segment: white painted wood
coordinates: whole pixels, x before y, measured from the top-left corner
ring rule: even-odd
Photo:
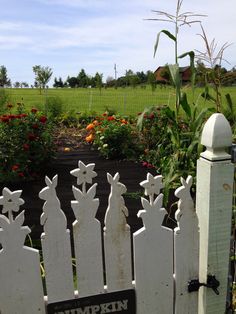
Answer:
[[[174,271],[175,275],[175,314],[198,314],[198,292],[188,292],[188,282],[193,279],[198,279],[199,265],[199,235],[198,220],[193,201],[190,192],[192,181],[192,177],[189,175],[186,181],[182,178],[181,179],[182,186],[175,191],[175,195],[179,198],[177,212],[176,210],[175,216],[178,226],[174,231],[174,263],[175,267]]]
[[[46,274],[46,284],[49,303],[59,301],[70,299],[74,298],[73,272],[72,269],[72,259],[70,237],[70,232],[67,228],[67,222],[66,217],[61,208],[60,201],[57,196],[56,189],[58,178],[57,174],[51,181],[47,176],[45,179],[47,186],[40,191],[39,196],[41,199],[45,200],[43,207],[43,212],[41,216],[40,221],[44,228],[44,232],[41,236],[44,266]]]
[[[126,206],[122,195],[127,191],[125,185],[119,182],[119,173],[116,173],[113,178],[108,172],[107,177],[108,181],[111,186],[111,189],[109,197],[108,206],[105,216],[104,239],[105,261],[106,271],[106,279],[107,289],[109,292],[117,290],[122,290],[132,288],[132,275],[131,252],[131,246],[130,227],[127,223],[126,218],[128,215],[128,210]]]
[[[77,273],[77,285],[79,293],[79,297],[89,296],[90,295],[104,293],[104,287],[103,272],[102,251],[101,228],[100,222],[95,217],[99,204],[99,199],[94,199],[96,192],[96,188],[97,184],[95,184],[87,191],[83,192],[79,189],[73,186],[73,192],[76,200],[71,202],[71,205],[75,215],[76,220],[73,224],[74,246],[75,250]]]
[[[137,300],[137,314],[142,314],[147,313],[152,314],[161,313],[166,314],[173,313],[174,294],[173,277],[173,234],[172,230],[161,226],[166,213],[164,208],[162,208],[163,194],[159,194],[154,200],[154,195],[159,192],[162,186],[161,181],[161,176],[155,177],[155,179],[149,174],[146,181],[143,181],[140,185],[145,188],[145,194],[149,196],[150,200],[143,198],[141,200],[144,209],[138,212],[138,217],[142,218],[144,225],[141,229],[134,233],[133,237],[134,245],[134,263],[135,285]],[[146,187],[150,187],[149,191]]]
[[[231,223],[233,182],[233,177],[234,167],[231,163],[230,157],[225,150],[231,143],[232,138],[230,130],[229,124],[222,114],[213,114],[204,127],[202,137],[202,144],[206,146],[206,151],[202,153],[197,165],[197,185],[196,208],[199,219],[200,235],[200,241],[199,278],[200,282],[206,282],[208,275],[215,275],[216,279],[220,281],[219,294],[218,296],[210,288],[201,287],[199,293],[199,314],[224,313],[227,293],[227,283],[230,245]]]
[[[25,202],[20,197],[22,191],[11,192],[8,188],[4,188],[3,192],[3,196],[0,197],[0,204],[3,205],[2,213],[8,213],[8,218],[3,215],[0,215],[0,241],[2,248],[0,251],[0,280],[1,284],[0,289],[0,314],[20,314],[45,313],[44,299],[40,269],[40,264],[39,251],[25,246],[24,247],[25,237],[30,231],[29,227],[25,226],[22,226],[24,222],[24,211],[22,211],[14,220],[13,213],[19,211],[19,206]]]

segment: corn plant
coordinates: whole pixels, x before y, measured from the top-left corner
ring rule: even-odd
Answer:
[[[181,103],[181,84],[178,59],[184,57],[188,55],[190,58],[190,64],[192,75],[192,84],[194,84],[195,73],[194,62],[194,52],[190,51],[178,56],[178,41],[179,29],[183,26],[187,26],[191,27],[192,24],[202,22],[197,18],[206,16],[202,14],[198,14],[191,12],[181,12],[181,8],[184,0],[177,0],[177,4],[175,13],[173,14],[166,12],[153,10],[159,17],[155,18],[146,19],[148,20],[166,22],[170,23],[174,25],[174,34],[169,31],[165,29],[161,30],[157,35],[156,42],[154,48],[154,57],[156,54],[159,43],[160,36],[162,33],[169,37],[173,41],[175,46],[174,51],[174,64],[168,65],[173,85],[175,86],[176,92],[176,103],[175,105],[176,109],[177,114]]]

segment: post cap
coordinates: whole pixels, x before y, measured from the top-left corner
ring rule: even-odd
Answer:
[[[201,144],[207,147],[205,152],[201,153],[201,157],[203,157],[209,160],[215,161],[220,160],[231,159],[231,155],[229,155],[226,151],[227,148],[232,145],[232,133],[231,128],[229,123],[223,114],[219,113],[213,113],[207,121],[202,131]]]

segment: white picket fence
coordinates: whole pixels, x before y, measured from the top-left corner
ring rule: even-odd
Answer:
[[[30,231],[29,227],[24,226],[24,211],[16,214],[24,202],[21,198],[22,191],[12,191],[4,187],[0,201],[2,212],[0,219],[0,242],[2,246],[0,253],[0,314],[27,314],[46,313],[45,304],[59,301],[109,292],[134,288],[136,293],[137,314],[151,314],[224,313],[226,301],[231,225],[233,178],[234,167],[226,150],[231,144],[232,136],[229,124],[222,114],[213,114],[203,129],[202,144],[206,146],[206,151],[202,153],[197,165],[197,191],[195,208],[190,192],[192,181],[191,175],[181,181],[182,185],[174,193],[179,198],[176,216],[178,227],[172,230],[161,225],[166,212],[162,204],[163,196],[160,192],[162,188],[162,176],[148,174],[146,179],[140,183],[146,196],[141,198],[142,209],[137,212],[143,223],[143,227],[132,235],[126,220],[128,213],[123,196],[127,189],[120,181],[119,172],[113,176],[108,173],[107,178],[111,188],[104,222],[105,226],[102,234],[101,223],[95,218],[99,205],[99,199],[95,198],[97,184],[92,182],[96,174],[93,164],[84,165],[80,160],[77,168],[70,173],[77,178],[77,186],[72,187],[75,200],[70,201],[76,219],[73,225],[73,235],[76,266],[77,287],[75,292],[73,277],[70,232],[67,228],[67,221],[56,192],[58,178],[57,174],[51,179],[45,177],[46,187],[41,190],[39,197],[45,201],[40,221],[44,231],[41,238],[46,281],[47,296],[44,296],[40,267],[40,257],[38,251],[30,247],[24,246],[25,238]],[[188,293],[188,282],[194,279],[206,284],[208,275],[215,276],[220,283],[218,295],[211,289],[201,285],[199,291]],[[133,239],[133,266],[132,261],[131,242]],[[106,271],[104,281],[103,257]],[[132,265],[134,269],[134,278],[132,278]]]

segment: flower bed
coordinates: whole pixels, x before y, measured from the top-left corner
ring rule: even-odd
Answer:
[[[7,109],[6,113],[0,116],[0,181],[6,182],[32,178],[38,175],[40,171],[50,159],[54,153],[52,133],[52,125],[45,115],[33,107],[30,112],[24,112],[20,103],[15,113],[12,113],[13,107],[11,104],[7,104]]]

